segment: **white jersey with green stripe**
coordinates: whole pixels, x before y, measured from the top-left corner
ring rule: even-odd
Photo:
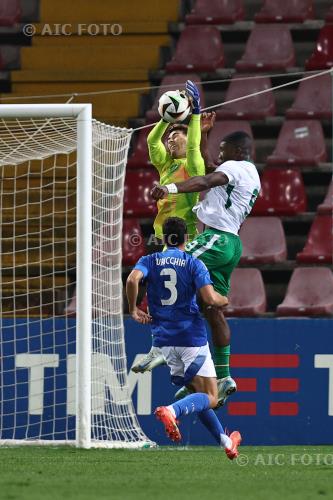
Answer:
[[[261,188],[260,179],[256,168],[254,164],[248,161],[237,161],[231,160],[223,163],[216,168],[216,172],[222,172],[227,176],[229,181],[226,185],[214,187],[209,190],[204,199],[193,208],[199,220],[206,225],[219,230],[229,232],[237,235],[242,224],[251,211]]]

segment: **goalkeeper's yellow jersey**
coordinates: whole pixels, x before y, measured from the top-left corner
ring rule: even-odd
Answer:
[[[201,175],[205,175],[205,164],[200,152],[200,142],[201,138],[200,123],[200,115],[192,115],[188,129],[186,158],[178,159],[173,159],[167,151],[162,141],[162,138],[169,124],[161,121],[152,129],[147,138],[150,160],[159,172],[161,185],[182,182],[193,176]],[[197,233],[196,225],[197,221],[196,215],[192,210],[199,200],[199,193],[182,193],[180,194],[169,194],[167,198],[162,199],[157,202],[158,213],[154,222],[154,228],[156,237],[163,239],[162,226],[165,220],[169,217],[176,216],[184,219],[187,223],[189,238],[193,239]]]

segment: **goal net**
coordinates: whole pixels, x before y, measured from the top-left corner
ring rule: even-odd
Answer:
[[[123,193],[124,177],[131,130],[109,126],[91,119],[91,105],[7,105],[0,108],[0,229],[1,255],[0,420],[0,444],[44,443],[49,444],[75,444],[80,447],[101,446],[148,446],[152,444],[141,429],[134,411],[129,390],[124,339],[121,265]]]

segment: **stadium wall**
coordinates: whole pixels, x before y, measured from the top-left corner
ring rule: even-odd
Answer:
[[[229,319],[232,330],[232,374],[238,383],[239,390],[218,413],[224,425],[230,430],[240,429],[246,445],[333,444],[333,319]],[[64,432],[74,418],[73,390],[69,398],[69,392],[74,383],[66,373],[75,361],[75,319],[36,319],[31,321],[29,339],[27,335],[27,319],[21,318],[14,334],[13,319],[2,319],[1,361],[3,401],[11,400],[2,404],[2,419],[7,431],[1,438],[12,437],[11,428],[16,427],[16,439],[34,435],[38,428],[51,437],[55,430],[58,439],[64,439]],[[170,444],[152,413],[156,406],[171,402],[176,388],[171,385],[167,368],[162,366],[147,374],[135,374],[129,371],[136,358],[149,350],[151,340],[149,327],[140,325],[127,318],[125,324],[130,388],[141,425],[149,437],[161,444]],[[209,434],[195,417],[189,417],[182,420],[183,445],[214,444]],[[43,368],[44,397],[42,402],[37,396],[41,386],[35,387],[31,376],[33,357],[42,355],[46,365],[51,362],[52,368]],[[14,406],[15,396],[17,412],[14,419]],[[65,323],[70,327],[66,338]],[[41,327],[43,331],[43,346],[40,333]]]

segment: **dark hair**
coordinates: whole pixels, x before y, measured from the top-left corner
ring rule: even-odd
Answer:
[[[180,131],[187,135],[188,126],[184,124],[176,124],[178,123],[174,124],[168,129],[168,137],[172,132],[176,131]]]
[[[164,243],[169,247],[176,247],[184,243],[186,238],[187,230],[187,226],[185,220],[177,217],[169,217],[164,221],[162,228],[164,239]]]
[[[235,147],[240,149],[242,154],[244,157],[248,157],[251,155],[252,143],[252,139],[250,135],[243,131],[236,131],[230,134],[229,134],[222,139],[222,142],[232,145]]]
[[[252,138],[246,132],[242,131],[236,131],[230,134],[229,134],[222,139],[222,141],[236,146],[244,146],[246,143],[246,141],[251,141],[252,143]]]

